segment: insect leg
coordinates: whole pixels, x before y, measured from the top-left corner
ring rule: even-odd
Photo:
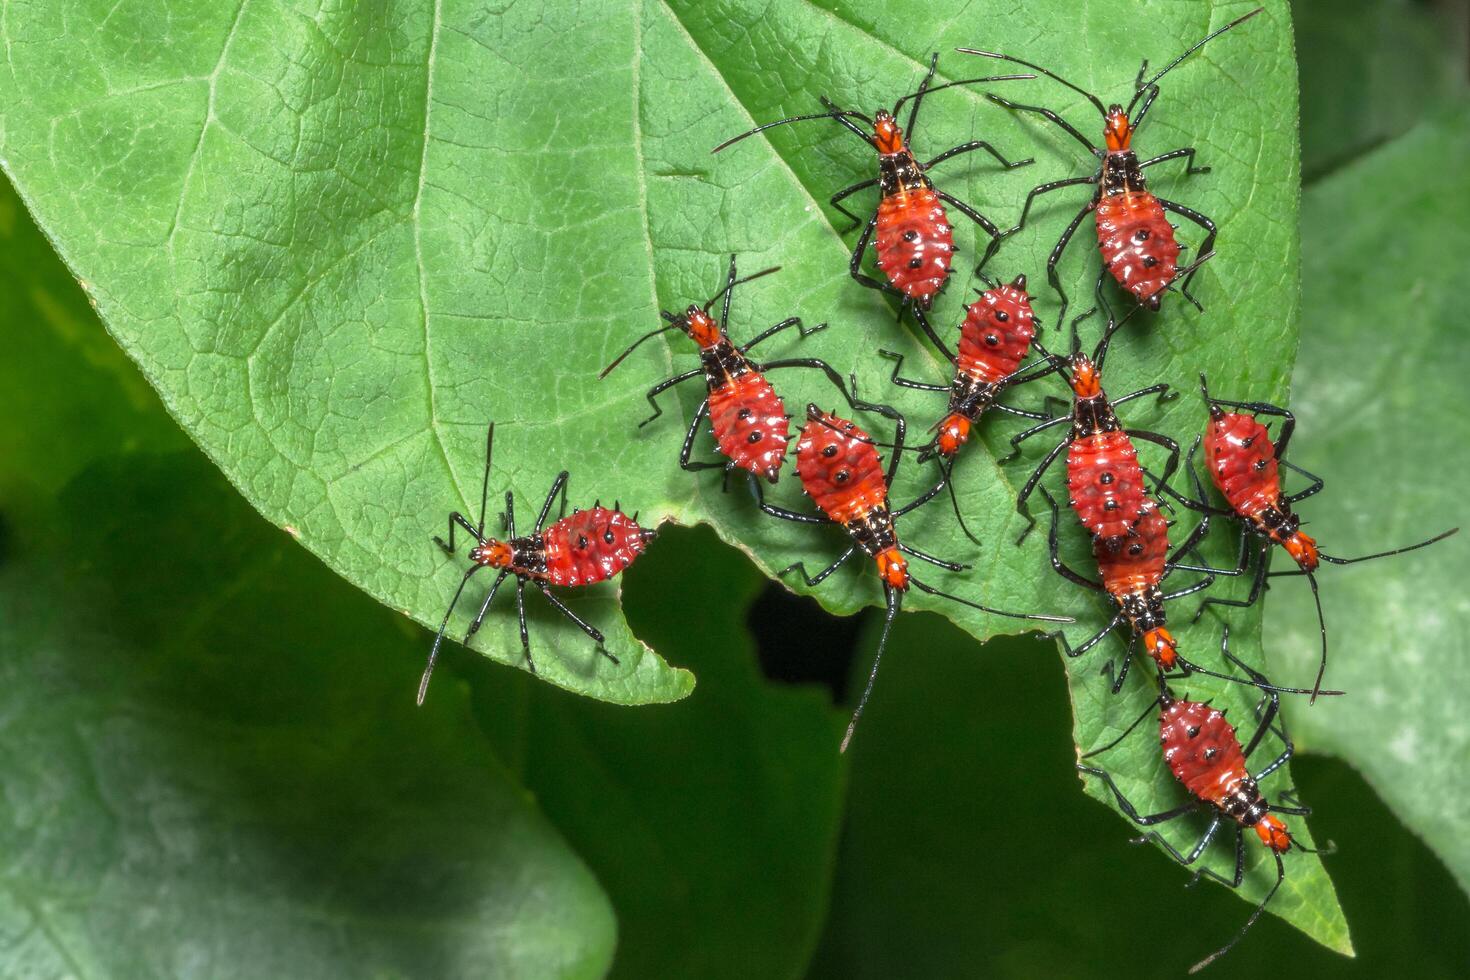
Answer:
[[[814,358],[796,358],[794,359],[784,359],[767,363],[761,366],[762,372],[791,367],[800,367],[816,369],[823,371],[847,401],[855,408],[854,397],[849,391],[848,387],[839,373],[825,361]]]
[[[1028,479],[1017,498],[1016,510],[1026,519],[1027,525],[1017,539],[1018,547],[1037,522],[1031,515],[1026,505],[1026,501],[1039,483],[1047,469],[1051,466],[1064,449],[1070,445],[1071,440],[1067,439],[1058,443],[1041,462]],[[1039,428],[1052,423],[1044,423]]]
[[[1141,826],[1151,826],[1172,820],[1198,809],[1200,804],[1191,799],[1171,809],[1152,814],[1141,815],[1116,784],[1110,774],[1102,769],[1079,764],[1077,767],[1080,772],[1101,778],[1114,795],[1119,809],[1134,822]]]
[[[1214,222],[1200,212],[1158,197],[1160,206],[1184,217],[1205,229],[1207,233],[1203,243],[1199,247],[1197,254],[1201,256],[1211,255],[1218,229]],[[1180,293],[1203,313],[1203,308],[1191,293],[1189,287],[1198,271],[1198,263],[1195,268],[1188,273],[1180,287]]]
[[[987,91],[986,98],[996,104],[1008,109],[1030,112],[1040,115],[1057,125],[1072,136],[1088,149],[1091,154],[1100,158],[1103,154],[1094,144],[1069,123],[1052,110],[1037,106],[1017,103],[1003,98]]]
[[[1004,169],[1008,170],[1017,168],[1034,163],[1034,158],[1027,158],[1023,160],[1012,162],[1006,158],[988,142],[977,140],[961,144],[945,151],[921,166],[924,171],[928,171],[935,165],[963,154],[983,149],[1001,164]]]
[[[758,481],[752,479],[749,485],[759,509],[770,516],[780,519],[805,524],[827,524],[832,522],[826,517],[795,512],[769,504],[764,499],[763,489]]]
[[[1196,150],[1192,146],[1171,151],[1142,162],[1139,165],[1140,170],[1172,159],[1187,158],[1187,167],[1186,174],[1190,176],[1209,173],[1211,169],[1209,166],[1195,166],[1194,161]]]
[[[778,333],[793,326],[797,327],[801,339],[827,328],[827,324],[823,322],[809,328],[804,327],[801,317],[790,317],[775,324],[763,331],[757,336],[738,348],[741,353],[747,353],[756,346]]]
[[[1012,451],[1005,456],[996,461],[1003,464],[1018,458],[1021,454],[1020,443],[1034,435],[1048,428],[1070,421],[1070,417],[1065,415],[1049,418],[1045,421],[1022,432],[1011,438]]]
[[[663,410],[655,400],[657,395],[685,381],[702,375],[702,370],[696,369],[667,379],[647,391],[645,397],[654,410],[653,414],[639,423],[640,428],[652,422],[662,414]]]
[[[456,525],[462,528],[478,541],[483,541],[482,527],[477,530],[463,515],[456,511],[450,513],[448,520],[448,542],[438,536],[433,537],[434,542],[448,555],[455,555],[455,529]]]
[[[699,427],[709,410],[709,399],[705,398],[700,404],[686,433],[679,458],[679,466],[686,471],[697,472],[710,469],[723,467],[727,464],[716,462],[692,462],[690,458],[694,442],[698,435]]]
[[[528,669],[533,674],[537,673],[532,656],[525,614],[524,589],[526,579],[517,576],[517,587],[516,596],[520,636]]]
[[[1063,577],[1081,586],[1098,591],[1104,590],[1102,584],[1086,577],[1072,569],[1061,560],[1059,553],[1058,531],[1059,519],[1059,509],[1055,500],[1043,486],[1041,492],[1047,503],[1051,512],[1051,522],[1048,534],[1049,556],[1055,571]]]
[[[927,316],[919,306],[915,304],[912,308],[915,319],[925,334],[938,350],[944,358],[952,364],[956,362],[955,354],[942,340],[929,321]]]
[[[534,525],[534,531],[539,533],[542,529],[553,504],[558,494],[562,495],[562,509],[565,510],[565,493],[569,472],[564,470],[556,477]]]
[[[949,204],[984,230],[991,240],[976,269],[977,274],[982,270],[997,250],[1004,235],[990,220],[973,207],[945,192],[936,190],[936,197]]]
[[[841,230],[838,234],[845,234],[862,224],[863,219],[850,211],[839,202],[852,194],[873,186],[879,183],[878,178],[872,178],[852,185],[839,191],[829,199],[829,204],[853,221],[851,225]]]
[[[794,571],[799,572],[803,580],[808,587],[815,587],[832,574],[856,553],[857,545],[852,545],[833,562],[814,576],[810,576],[806,571],[803,562],[798,561],[778,572],[778,577],[783,577]]]
[[[1161,446],[1169,451],[1169,458],[1162,474],[1155,485],[1155,495],[1158,493],[1163,484],[1167,483],[1179,465],[1180,448],[1174,440],[1161,434],[1146,430],[1138,430],[1134,429],[1127,432],[1130,437],[1148,441]]]
[[[610,660],[616,665],[620,664],[620,660],[604,648],[604,637],[602,633],[580,618],[557,597],[550,590],[544,583],[536,582],[538,587],[549,603],[566,617],[591,638],[597,645],[597,650]]]
[[[932,384],[899,377],[899,373],[905,358],[903,354],[883,349],[879,349],[878,353],[882,356],[895,361],[890,379],[892,383],[898,386],[918,390],[936,392],[949,392],[950,385]]]
[[[1202,616],[1206,607],[1213,604],[1243,608],[1253,605],[1258,599],[1263,589],[1267,576],[1268,558],[1271,542],[1264,538],[1256,553],[1256,571],[1249,594],[1244,600],[1211,597],[1203,601],[1190,622],[1195,622]],[[1241,557],[1240,572],[1244,572],[1246,565],[1251,559],[1248,545],[1249,535],[1243,534]]]
[[[1060,308],[1056,319],[1059,324],[1063,321],[1069,300],[1061,285],[1057,266],[1069,242],[1084,218],[1096,208],[1096,201],[1089,201],[1078,213],[1064,231],[1048,258],[1047,267],[1048,282],[1057,294],[1060,301]]]
[[[1278,463],[1283,466],[1313,481],[1309,486],[1302,490],[1290,495],[1286,498],[1289,503],[1294,504],[1319,492],[1325,486],[1322,478],[1302,468],[1278,457]]]

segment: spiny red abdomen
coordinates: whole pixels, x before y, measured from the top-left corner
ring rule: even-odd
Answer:
[[[1119,430],[1077,438],[1069,448],[1067,464],[1070,502],[1079,520],[1090,533],[1105,540],[1108,547],[1115,547],[1119,538],[1130,533],[1142,515],[1145,504],[1144,479],[1135,448],[1126,433]]]
[[[1132,535],[1119,547],[1110,547],[1106,541],[1099,539],[1094,540],[1093,550],[1105,590],[1114,597],[1143,592],[1159,584],[1164,576],[1169,547],[1168,524],[1154,501],[1148,498]]]
[[[1158,308],[1162,290],[1173,278],[1177,270],[1180,249],[1164,211],[1157,199],[1148,191],[1130,191],[1101,197],[1096,207],[1095,219],[1101,254],[1109,271],[1122,287],[1133,293],[1139,302]]]
[[[997,384],[1016,371],[1026,356],[1036,334],[1034,316],[1027,292],[1012,285],[1003,285],[985,292],[967,308],[967,315],[960,328],[960,339],[957,355],[957,370],[976,380],[991,384]]]
[[[810,419],[800,432],[797,448],[797,472],[804,489],[824,513],[835,522],[845,525],[886,504],[887,489],[880,456],[866,433],[852,422],[831,414],[824,414],[820,419]]]
[[[547,582],[560,586],[583,586],[603,581],[618,574],[632,563],[645,549],[645,532],[632,518],[619,511],[598,506],[576,512],[545,528],[540,535],[544,544]]]
[[[934,191],[927,187],[900,191],[883,198],[878,207],[874,241],[878,265],[893,286],[912,299],[921,308],[927,309],[949,275],[954,247],[951,227],[943,205]]]
[[[1279,469],[1274,446],[1267,428],[1250,414],[1224,413],[1209,422],[1203,442],[1207,467],[1214,484],[1237,514],[1248,518],[1276,505],[1280,496]]]
[[[1248,777],[1243,751],[1235,732],[1221,712],[1204,703],[1180,700],[1172,702],[1160,714],[1160,736],[1166,762],[1174,774],[1192,794],[1200,799],[1222,807],[1240,783]]]
[[[767,380],[754,371],[733,378],[709,392],[709,411],[714,435],[720,450],[738,467],[774,482],[784,461],[789,438],[789,428],[783,403]]]

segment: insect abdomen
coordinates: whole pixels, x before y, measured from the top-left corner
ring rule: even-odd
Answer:
[[[1225,413],[1209,423],[1204,439],[1206,464],[1213,482],[1233,509],[1242,516],[1248,518],[1276,505],[1280,496],[1279,469],[1274,445],[1265,426],[1249,414]]]
[[[797,449],[797,471],[804,489],[823,512],[834,521],[844,525],[861,520],[870,513],[886,507],[887,490],[881,459],[867,434],[853,423],[834,415],[824,414],[821,418],[809,420],[800,433]]]
[[[960,339],[957,355],[957,370],[975,380],[995,385],[1016,371],[1028,353],[1035,334],[1034,316],[1027,293],[1011,285],[1003,285],[987,291],[967,307],[967,315],[960,328]]]
[[[1109,271],[1122,287],[1133,293],[1138,300],[1153,309],[1159,309],[1163,290],[1176,274],[1180,249],[1163,209],[1154,195],[1146,191],[1130,191],[1123,193],[1103,196],[1096,206],[1096,226],[1101,254]]]
[[[599,506],[576,512],[545,528],[541,536],[545,550],[546,580],[553,585],[574,587],[592,584],[612,578],[630,565],[643,551],[649,534],[626,514]]]
[[[1160,736],[1166,762],[1176,777],[1196,797],[1224,809],[1230,798],[1249,777],[1242,748],[1234,731],[1221,712],[1203,702],[1174,701],[1160,713]]]
[[[789,428],[783,403],[767,380],[754,372],[735,377],[709,393],[709,409],[712,427],[720,451],[738,467],[774,482],[783,463],[789,439]]]
[[[882,198],[878,207],[874,243],[878,265],[893,286],[912,299],[921,308],[927,309],[949,275],[954,247],[951,227],[942,203],[933,189],[922,187],[907,190]]]
[[[1110,548],[1115,547],[1118,539],[1130,533],[1139,520],[1146,501],[1142,470],[1138,463],[1136,450],[1126,434],[1119,429],[1076,439],[1069,448],[1067,465],[1070,502],[1079,520],[1091,534],[1104,540]]]
[[[1158,585],[1163,579],[1169,549],[1168,524],[1153,501],[1148,499],[1131,536],[1117,548],[1109,547],[1104,540],[1095,540],[1093,549],[1103,584],[1108,593],[1116,598],[1132,593],[1144,592]]]

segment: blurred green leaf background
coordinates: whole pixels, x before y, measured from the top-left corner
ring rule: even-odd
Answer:
[[[452,657],[426,709],[411,709],[426,634],[335,575],[255,513],[176,427],[7,187],[0,199],[0,315],[8,345],[0,369],[0,625],[0,963],[6,976],[1004,976],[1176,976],[1238,929],[1247,909],[1223,888],[1183,889],[1187,875],[1154,851],[1126,845],[1127,829],[1077,783],[1066,678],[1052,646],[1023,637],[977,642],[935,614],[901,617],[864,730],[848,759],[831,750],[847,718],[843,705],[871,657],[873,614],[837,620],[775,586],[709,530],[670,529],[625,577],[623,601],[634,634],[701,682],[680,704],[633,710],[577,697],[476,658]],[[1465,7],[1441,2],[1293,3],[1301,84],[1303,290],[1301,348],[1291,401],[1302,417],[1293,457],[1332,482],[1302,509],[1333,553],[1356,554],[1418,538],[1464,520],[1463,383],[1470,366],[1462,288],[1470,213],[1463,168],[1470,142]],[[1305,976],[1464,976],[1470,969],[1470,904],[1466,901],[1470,734],[1457,709],[1470,688],[1463,587],[1470,561],[1459,540],[1430,552],[1322,575],[1335,646],[1329,679],[1371,706],[1374,724],[1350,701],[1288,706],[1302,748],[1293,773],[1317,837],[1340,848],[1327,862],[1358,956],[1345,960],[1270,915],[1216,970]],[[1283,676],[1308,677],[1314,651],[1303,583],[1283,579],[1269,596],[1266,638]]]

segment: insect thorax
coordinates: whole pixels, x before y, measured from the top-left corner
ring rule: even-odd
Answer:
[[[1076,438],[1083,438],[1101,433],[1117,431],[1122,428],[1111,403],[1103,393],[1095,397],[1078,399],[1074,407],[1073,418],[1073,433]]]
[[[1237,821],[1242,827],[1254,827],[1268,812],[1268,805],[1262,797],[1256,782],[1252,777],[1246,776],[1222,803],[1222,808],[1226,814]]]
[[[882,196],[887,197],[905,191],[931,188],[932,184],[916,161],[911,152],[906,149],[899,153],[891,154],[879,154],[879,185]]]
[[[1111,196],[1129,192],[1143,192],[1147,190],[1145,177],[1142,173],[1136,153],[1132,149],[1108,152],[1103,159],[1100,187],[1103,195]]]
[[[887,506],[883,505],[872,509],[862,516],[846,523],[845,527],[854,541],[869,557],[875,557],[880,553],[897,546],[897,538],[892,514]]]
[[[1259,532],[1273,541],[1281,542],[1292,537],[1300,528],[1300,517],[1293,512],[1285,502],[1281,501],[1277,506],[1267,507],[1255,514],[1252,519]]]
[[[515,574],[538,578],[545,578],[547,574],[546,549],[544,539],[539,535],[512,538],[509,543],[512,553],[511,569]]]
[[[976,422],[995,400],[999,392],[999,387],[992,383],[981,381],[962,373],[958,373],[951,387],[948,411],[951,414],[959,414],[972,422]]]
[[[1151,586],[1147,590],[1128,593],[1117,600],[1124,615],[1135,633],[1139,635],[1166,626],[1166,618],[1163,607],[1163,591],[1157,586]]]
[[[713,346],[700,350],[701,366],[708,388],[712,390],[724,386],[729,380],[747,373],[751,370],[750,362],[727,338],[723,338]]]

